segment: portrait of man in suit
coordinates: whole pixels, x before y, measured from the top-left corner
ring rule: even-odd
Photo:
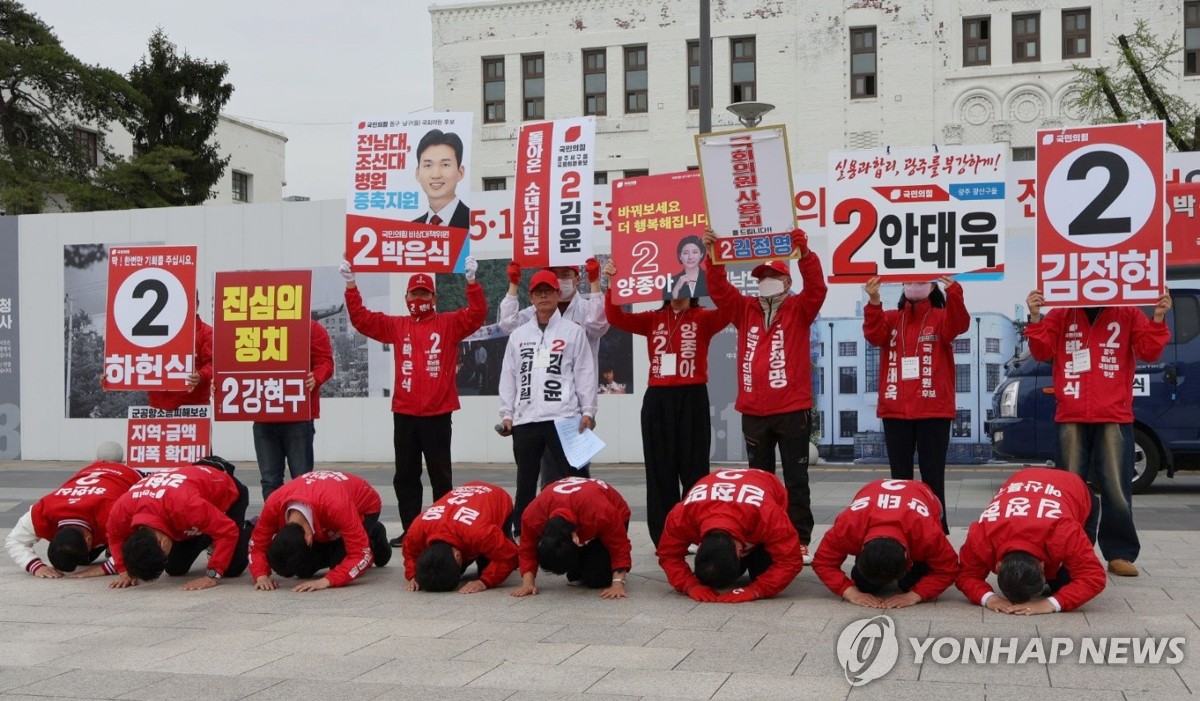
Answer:
[[[455,133],[433,128],[421,138],[417,150],[418,163],[416,177],[427,198],[429,208],[413,223],[428,223],[434,225],[465,229],[469,228],[470,208],[457,196],[456,188],[465,176],[465,168],[462,161],[464,147],[461,138]]]

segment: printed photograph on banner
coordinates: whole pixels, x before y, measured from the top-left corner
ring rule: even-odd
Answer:
[[[777,125],[744,130],[697,135],[695,141],[709,222],[719,240],[711,253],[715,263],[748,262],[787,258],[792,254],[791,232],[796,228],[794,193],[785,126]]]
[[[356,272],[438,272],[461,271],[470,247],[468,233],[472,223],[469,197],[472,113],[426,113],[354,119],[351,178],[347,198],[346,253]]]
[[[830,254],[826,264],[828,282],[859,285],[876,276],[888,282],[933,280],[943,276],[971,273],[975,280],[1000,279],[1004,272],[1006,174],[1004,146],[996,144],[890,149],[830,153],[828,163],[828,196],[832,220],[827,228]]]
[[[1165,127],[1163,121],[1043,130],[1037,132],[1037,178],[1040,185],[1036,218],[1038,287],[1043,294],[1046,306],[1151,305],[1162,293],[1165,277]]]
[[[393,365],[390,352],[384,345],[361,334],[351,326],[345,304],[345,283],[336,266],[312,267],[311,318],[322,326],[330,337],[335,369],[333,376],[321,386],[320,393],[323,398],[338,397],[386,397],[392,386]],[[374,310],[388,310],[390,303],[388,277],[380,275],[366,275],[357,277],[356,284],[367,308]]]
[[[460,343],[456,381],[460,396],[497,396],[501,368],[508,337],[498,323],[499,310],[508,288],[507,270],[508,260],[480,260],[477,277],[487,296],[488,313],[483,326],[474,334]],[[597,373],[603,388],[605,370],[609,372],[611,390],[624,389],[625,394],[633,391],[633,340],[632,334],[610,327],[600,341]],[[436,278],[439,312],[453,311],[465,307],[465,278],[460,275],[439,274]],[[529,306],[528,282],[539,268],[523,268],[518,294],[519,310]],[[608,255],[597,255],[602,265],[608,260]],[[586,274],[581,271],[581,285],[586,286]]]
[[[522,125],[518,140],[514,201],[514,242],[511,258],[525,266],[582,265],[593,249],[592,230],[595,151],[595,116]]]
[[[1197,215],[1197,205],[1200,200],[1200,181],[1191,183],[1168,183],[1166,187],[1168,208],[1166,261],[1171,273],[1181,276],[1186,275],[1200,278],[1200,219]]]
[[[149,403],[144,391],[105,392],[103,387],[106,331],[108,311],[108,244],[69,244],[64,246],[64,374],[66,385],[64,414],[68,418],[126,418],[129,407]],[[138,242],[139,246],[155,245],[162,242]]]
[[[616,180],[612,185],[612,206],[614,222],[612,237],[612,253],[617,272],[611,283],[620,304],[708,296],[705,274],[701,266],[706,253],[703,242],[707,219],[700,173],[692,171]]]
[[[0,217],[0,459],[15,460],[21,458],[21,396],[19,339],[21,330],[20,316],[19,225],[18,217]]]
[[[322,330],[310,316],[312,274],[310,270],[217,272],[215,286],[215,313],[213,343],[215,419],[221,421],[292,422],[311,419],[311,402],[306,383],[310,368],[313,333]]]
[[[196,282],[197,250],[195,246],[121,246],[108,249],[109,274],[108,279],[105,348],[104,386],[107,391],[147,390],[183,392],[189,390],[188,379],[195,369],[196,339]]]
[[[210,454],[212,409],[207,405],[185,405],[173,410],[162,410],[147,406],[134,406],[129,408],[126,441],[126,464],[138,470],[152,470],[187,466]]]

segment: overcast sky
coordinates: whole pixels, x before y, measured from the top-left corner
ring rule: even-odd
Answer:
[[[228,79],[236,88],[225,112],[287,135],[285,196],[302,195],[317,199],[344,198],[349,162],[349,129],[353,115],[415,112],[432,107],[431,28],[426,0],[359,0],[350,3],[321,0],[112,0],[25,0],[25,5],[51,26],[65,48],[80,59],[126,73],[144,53],[149,36],[161,25],[172,41],[195,57],[226,62],[230,68]]]

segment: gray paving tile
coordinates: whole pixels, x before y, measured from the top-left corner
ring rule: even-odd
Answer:
[[[985,701],[985,689],[983,684],[933,682],[892,680],[886,678],[873,681],[863,686],[852,689],[847,697],[852,701],[864,701],[876,699],[883,701],[894,701],[898,699],[918,698],[924,701]]]
[[[284,657],[287,653],[256,650],[224,650],[204,649],[182,653],[161,661],[153,661],[144,668],[156,671],[174,673],[199,673],[237,676]]]
[[[1181,677],[1174,669],[1166,665],[1153,667],[1129,666],[1112,666],[1092,664],[1060,664],[1049,667],[1051,686],[1062,688],[1137,691],[1147,691],[1177,693],[1186,693],[1188,690]]]
[[[576,666],[557,666],[503,662],[470,682],[469,688],[485,688],[582,693],[611,671],[607,668]],[[627,688],[623,693],[637,693]]]
[[[544,642],[575,642],[587,645],[645,645],[662,633],[662,629],[658,627],[628,625],[569,624],[562,626],[559,630],[543,639]]]
[[[849,692],[849,687],[845,680],[840,678],[788,677],[767,676],[749,673],[733,673],[712,698],[716,700],[729,701],[744,699],[748,700],[769,699],[820,699],[825,700],[846,699]]]
[[[716,672],[687,672],[629,669],[614,669],[588,689],[588,693],[630,694],[649,695],[664,698],[679,698],[690,699],[711,697],[728,678],[728,674]]]
[[[390,637],[382,633],[363,635],[356,632],[352,634],[334,634],[326,635],[318,634],[290,633],[263,643],[257,648],[266,651],[276,651],[290,653],[310,653],[314,652],[324,655],[345,655]]]
[[[732,651],[749,651],[764,638],[764,634],[755,632],[722,632],[703,630],[667,629],[650,641],[649,646],[695,649],[714,649]]]
[[[65,698],[93,699],[98,698],[114,698],[163,680],[167,675],[151,672],[82,670],[72,670],[50,678],[40,680],[28,685],[11,689],[12,693]]]
[[[233,676],[186,674],[171,674],[162,679],[126,693],[118,698],[134,701],[183,701],[187,699],[211,699],[215,701],[236,701],[280,683],[278,679],[260,679]]]
[[[481,640],[451,639],[421,639],[398,636],[391,636],[353,652],[349,656],[363,655],[373,657],[385,657],[406,660],[448,660],[461,654],[466,651],[483,643]]]
[[[394,660],[387,657],[374,657],[363,655],[354,657],[332,654],[296,653],[267,663],[245,672],[242,676],[287,679],[340,680],[346,681],[354,679],[369,671]]]
[[[795,671],[805,656],[805,651],[781,647],[761,651],[757,648],[750,652],[736,652],[708,649],[695,649],[673,669],[682,671],[706,671],[740,673],[780,676],[789,676]]]
[[[292,701],[303,698],[354,699],[399,698],[396,687],[386,684],[376,684],[352,682],[322,682],[310,680],[273,680],[263,679],[254,681],[273,682],[271,686],[245,697],[246,701]]]
[[[477,640],[541,641],[562,629],[563,625],[555,624],[509,623],[480,621],[445,634],[442,638],[457,638]]]
[[[0,692],[15,688],[24,687],[30,685],[35,685],[42,680],[48,679],[64,673],[64,669],[58,667],[46,666],[0,666]]]
[[[454,657],[454,661],[495,662],[511,661],[516,662],[525,662],[534,661],[540,664],[554,665],[562,662],[583,649],[583,645],[563,643],[537,643],[513,641],[498,641],[492,640],[481,643]]]
[[[985,687],[986,701],[1030,701],[1035,698],[1039,701],[1078,701],[1081,697],[1080,691],[1072,689],[1058,689],[1047,687],[1039,688],[1035,691],[1026,686],[1019,686],[987,683]],[[1090,701],[1121,701],[1125,696],[1122,692],[1111,690],[1090,690],[1085,697]]]
[[[415,665],[411,659],[400,659],[381,665],[355,678],[359,682],[396,684],[405,686],[418,685],[441,687],[461,687],[478,678],[497,666],[494,662],[471,662],[435,660],[427,660]]]
[[[665,670],[673,669],[689,655],[690,650],[686,649],[629,645],[625,646],[615,645],[588,645],[562,663],[565,666],[582,665],[580,666]]]

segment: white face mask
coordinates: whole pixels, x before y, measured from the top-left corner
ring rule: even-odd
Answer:
[[[758,288],[760,297],[773,297],[783,293],[786,289],[784,282],[776,278],[767,277],[760,280]]]
[[[919,302],[923,301],[929,297],[933,288],[933,283],[904,283],[904,294],[907,299],[912,302]]]
[[[566,299],[572,295],[575,291],[575,282],[571,279],[568,278],[564,279],[559,279],[560,289],[562,294],[562,298]]]

